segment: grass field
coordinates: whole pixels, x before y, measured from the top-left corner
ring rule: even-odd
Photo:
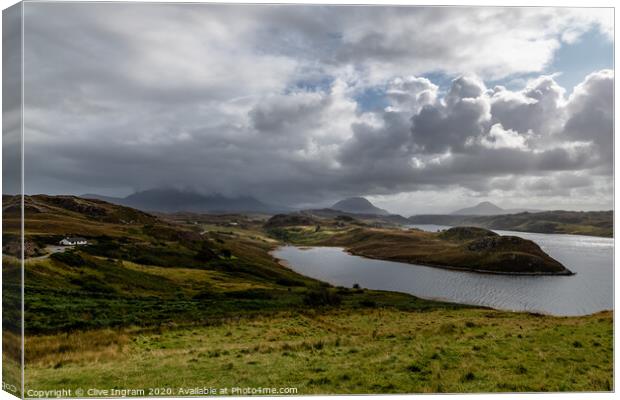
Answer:
[[[299,394],[350,393],[482,392],[529,391],[612,391],[612,317],[610,312],[579,318],[559,318],[476,309],[419,311],[400,311],[392,309],[363,309],[353,312],[334,310],[280,314],[272,316],[228,321],[214,326],[183,328],[163,328],[157,331],[110,330],[32,337],[28,339],[26,379],[30,388],[108,388],[113,386],[123,389],[214,387],[296,387]]]

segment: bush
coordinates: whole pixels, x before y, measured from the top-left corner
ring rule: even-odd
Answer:
[[[373,308],[377,306],[376,302],[373,300],[365,299],[361,301],[360,300],[360,305],[364,307],[366,307]]]
[[[418,373],[422,371],[422,369],[419,365],[415,364],[412,364],[406,368],[411,372],[416,373]]]
[[[66,252],[54,253],[49,257],[54,260],[65,264],[69,266],[75,266],[73,267],[83,266],[86,264],[85,260],[77,253],[70,251],[64,251]]]
[[[293,279],[282,277],[284,278],[279,278],[276,280],[276,284],[283,286],[292,287],[301,287],[305,286],[305,283],[301,281]]]
[[[247,289],[249,290],[233,291],[224,293],[226,297],[231,298],[251,300],[268,300],[273,299],[273,295],[266,290],[262,289]]]
[[[221,296],[217,293],[215,292],[210,289],[204,289],[198,293],[194,296],[193,297],[194,300],[209,300],[216,299]]]
[[[199,261],[208,261],[212,260],[216,258],[216,254],[215,253],[207,244],[208,243],[203,242],[200,249],[197,254],[195,258]]]
[[[321,287],[319,290],[311,291],[307,293],[304,297],[303,301],[306,305],[315,307],[320,306],[335,306],[340,305],[342,301],[341,297],[337,294],[328,289]]]
[[[70,283],[79,286],[83,290],[88,292],[103,293],[115,293],[115,290],[93,276],[89,276],[85,277],[79,277],[73,278],[69,280]]]
[[[467,372],[464,376],[463,374],[462,381],[464,381],[465,382],[474,380],[475,378],[475,374],[472,372]]]

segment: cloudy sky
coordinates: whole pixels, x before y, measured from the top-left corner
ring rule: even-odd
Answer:
[[[613,189],[613,18],[612,9],[372,7],[77,3],[25,3],[25,86],[26,192],[126,195],[138,190],[171,186],[227,195],[253,195],[265,201],[298,206],[328,204],[346,196],[363,195],[391,211],[406,214],[444,212],[489,199],[500,206],[552,209],[611,209]]]

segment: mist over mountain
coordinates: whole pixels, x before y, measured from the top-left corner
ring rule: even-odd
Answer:
[[[486,201],[487,202],[482,202],[472,207],[468,207],[456,210],[450,214],[454,215],[496,215],[500,214],[505,213],[505,210],[490,202]]]
[[[450,215],[497,215],[512,214],[524,212],[538,212],[542,210],[530,209],[504,209],[488,201],[484,201],[472,207],[463,208],[450,213]]]
[[[281,206],[265,203],[251,196],[229,197],[219,194],[206,195],[191,191],[184,191],[176,189],[151,189],[134,193],[124,198],[112,197],[94,194],[85,194],[80,197],[98,199],[117,204],[133,207],[144,211],[173,212],[223,213],[240,212],[271,213],[291,211],[288,207]]]
[[[362,197],[352,197],[340,201],[336,203],[329,208],[350,213],[363,214],[386,215],[391,214],[386,210],[382,209],[375,206],[369,201]]]

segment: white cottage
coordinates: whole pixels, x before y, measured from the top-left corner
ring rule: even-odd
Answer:
[[[66,237],[59,242],[59,244],[65,246],[84,245],[88,244],[88,242],[85,238],[77,237]]]

